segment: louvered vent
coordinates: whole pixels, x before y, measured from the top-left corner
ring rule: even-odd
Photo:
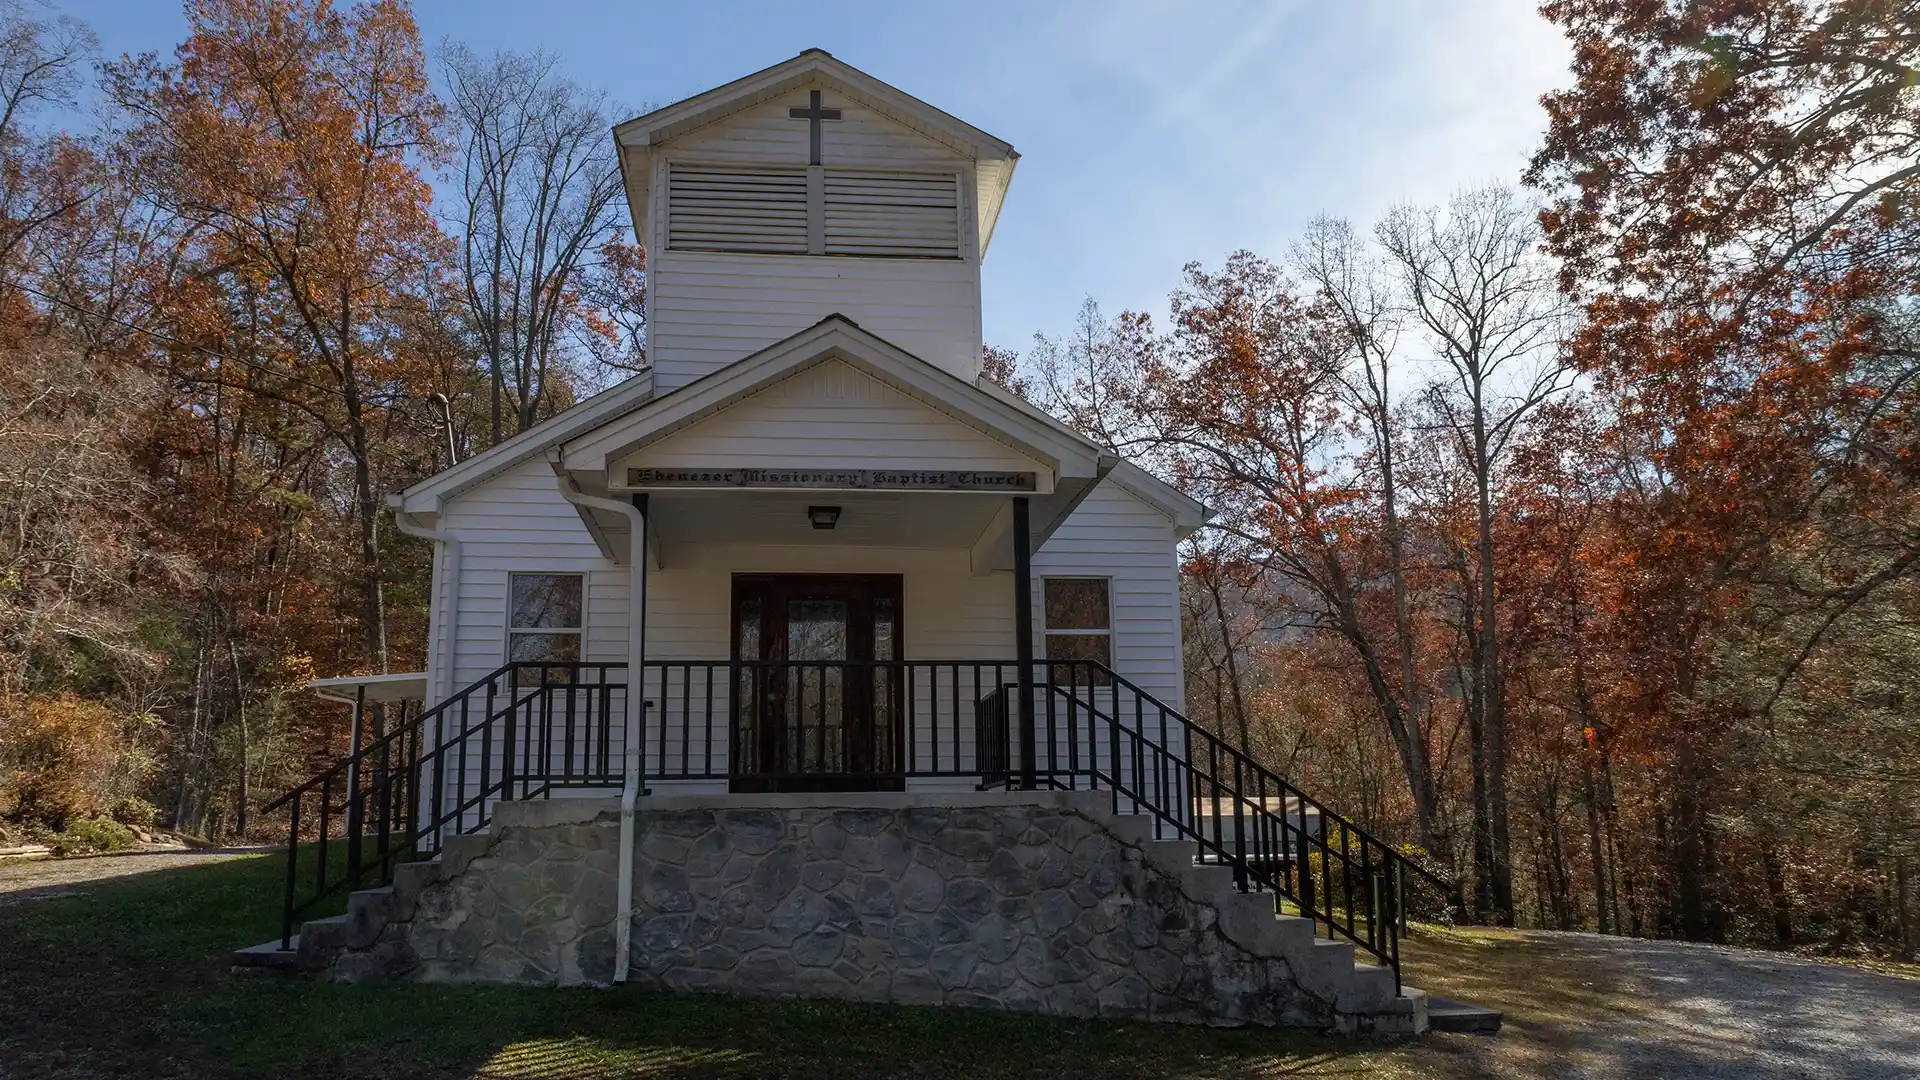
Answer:
[[[824,219],[825,254],[836,255],[958,258],[960,239],[957,175],[950,173],[895,173],[828,169],[825,176]]]
[[[677,250],[782,254],[805,254],[808,249],[808,214],[807,177],[804,169],[756,169],[752,170],[686,169],[676,167],[670,170],[669,247]]]

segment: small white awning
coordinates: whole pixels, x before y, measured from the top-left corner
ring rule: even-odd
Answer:
[[[367,702],[389,702],[407,700],[424,700],[427,694],[428,678],[425,672],[331,677],[313,680],[307,684],[309,689],[326,699],[351,704],[362,699]]]

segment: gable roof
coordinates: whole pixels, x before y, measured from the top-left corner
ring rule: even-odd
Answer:
[[[1052,465],[1061,476],[1091,477],[1099,470],[1100,448],[1067,429],[1037,420],[1034,416],[874,335],[843,315],[835,315],[661,397],[646,402],[625,415],[581,431],[560,445],[565,469],[592,472],[603,470],[615,459],[693,425],[780,380],[820,363],[836,359],[885,383],[928,406],[1040,462]]]
[[[854,102],[976,162],[979,188],[978,204],[980,251],[986,251],[1019,156],[1009,143],[815,48],[806,50],[795,57],[694,96],[615,125],[613,129],[637,235],[642,235],[639,208],[647,205],[648,169],[627,167],[629,154],[644,154],[678,136],[804,87],[816,85],[831,88]]]
[[[1173,519],[1178,534],[1183,538],[1204,525],[1215,516],[1214,511],[1133,462],[1113,455],[1117,461],[1106,478]],[[1035,420],[1082,439],[1084,438],[1060,420],[1026,399],[981,375],[977,383],[981,391],[1018,409]]]
[[[386,498],[388,506],[407,513],[434,515],[440,513],[444,502],[529,460],[537,458],[576,433],[629,412],[652,398],[652,373],[644,371],[442,471]]]
[[[1130,462],[1120,461],[1033,404],[984,378],[970,383],[931,365],[836,314],[722,369],[655,399],[647,375],[632,378],[387,499],[390,506],[412,514],[437,515],[446,501],[529,460],[546,455],[559,457],[558,467],[570,470],[603,470],[612,459],[689,426],[808,366],[834,358],[868,373],[949,416],[1039,460],[1055,463],[1063,477],[1105,477],[1170,517],[1182,536],[1201,526],[1211,513],[1203,506]]]

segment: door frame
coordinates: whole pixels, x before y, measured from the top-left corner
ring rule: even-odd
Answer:
[[[858,587],[865,590],[866,623],[862,628],[853,621],[854,605],[849,605],[847,663],[873,661],[872,605],[875,600],[892,599],[894,611],[892,661],[904,660],[904,577],[900,574],[741,572],[731,574],[729,608],[729,657],[736,662],[763,662],[770,642],[769,625],[784,625],[784,616],[774,622],[770,605],[791,599],[795,589],[810,583],[820,587]],[[904,756],[908,722],[903,676],[888,680],[892,718],[891,747],[894,768],[866,773],[761,772],[744,777],[730,767],[729,791],[737,792],[848,791],[903,790],[904,776],[897,767]],[[876,739],[878,729],[874,716],[874,694],[870,686],[855,687],[853,680],[842,674],[842,709],[866,711],[864,726],[843,712],[842,737]],[[740,602],[751,594],[762,599],[760,657],[741,656]],[[743,709],[767,709],[765,682],[755,680],[752,701],[742,700],[741,679],[735,678],[731,691],[730,746],[741,749]],[[762,714],[753,727],[760,744],[753,755],[764,767],[778,755],[770,753],[776,738],[770,716]],[[729,757],[737,763],[741,756],[736,752]]]

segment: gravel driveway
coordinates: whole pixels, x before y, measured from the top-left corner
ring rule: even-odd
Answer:
[[[259,852],[266,849],[204,849],[165,849],[61,859],[45,858],[0,861],[0,907],[81,893],[91,884],[127,876],[221,861]]]
[[[1489,949],[1430,957],[1424,973],[1437,990],[1444,983],[1465,999],[1507,1009],[1507,1028],[1497,1037],[1435,1036],[1420,1060],[1454,1067],[1435,1071],[1452,1075],[1607,1080],[1920,1080],[1920,982],[1755,950],[1591,935],[1520,931],[1501,934]]]

